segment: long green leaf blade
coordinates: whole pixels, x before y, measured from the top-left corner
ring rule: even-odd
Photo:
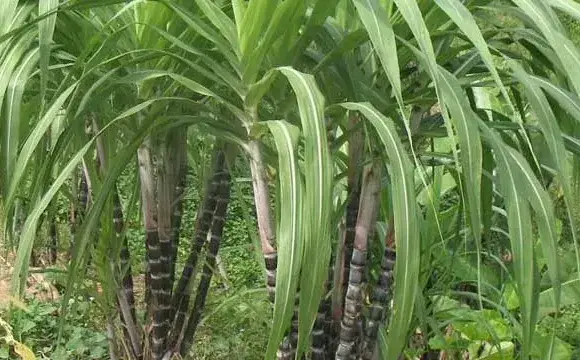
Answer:
[[[468,100],[464,94],[458,81],[453,75],[440,66],[440,77],[441,91],[445,100],[445,104],[449,108],[453,124],[457,132],[461,154],[460,159],[462,168],[462,172],[465,178],[466,185],[463,190],[466,191],[472,230],[475,240],[479,248],[481,231],[481,188],[482,166],[482,148],[476,119],[478,119],[470,108]]]
[[[14,200],[18,186],[19,186],[25,171],[34,152],[37,150],[41,140],[44,135],[55,119],[57,119],[57,114],[61,109],[66,100],[67,100],[77,85],[76,82],[63,92],[54,102],[37,124],[23,145],[19,155],[8,187],[8,194],[6,198],[6,207],[10,208]]]
[[[289,67],[281,67],[280,72],[287,77],[296,95],[304,139],[304,164],[305,178],[303,222],[304,254],[300,284],[299,307],[299,326],[298,357],[306,348],[308,336],[316,318],[318,308],[322,295],[324,282],[328,274],[328,266],[330,259],[330,219],[332,207],[333,181],[332,166],[327,142],[324,112],[324,98],[316,86],[316,82],[313,76],[301,73]]]
[[[58,0],[39,0],[39,16],[41,16],[53,12],[55,13],[46,17],[46,18],[39,22],[39,37],[40,59],[40,71],[41,81],[40,86],[41,98],[43,98],[46,92],[46,88],[48,80],[48,72],[50,53],[50,48],[55,28],[57,15],[54,11],[58,8],[59,2]]]
[[[280,207],[280,219],[277,229],[277,247],[278,257],[276,291],[273,320],[273,325],[270,335],[265,359],[272,359],[290,323],[293,313],[302,257],[302,235],[301,230],[302,204],[302,182],[298,164],[298,160],[295,153],[299,135],[299,130],[291,125],[283,121],[269,121],[267,123],[274,138],[278,152],[278,156]]]

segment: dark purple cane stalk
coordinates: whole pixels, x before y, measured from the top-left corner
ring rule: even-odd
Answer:
[[[186,327],[184,333],[183,340],[181,344],[179,352],[181,356],[184,356],[190,348],[204,308],[211,280],[214,270],[216,262],[216,256],[218,252],[225,223],[230,196],[231,182],[231,177],[225,164],[222,174],[218,192],[217,202],[210,231],[210,239],[205,263],[202,270],[201,279],[197,289],[195,301]]]
[[[120,309],[120,316],[126,343],[131,345],[131,351],[136,358],[140,358],[141,354],[141,336],[138,328],[135,307],[134,287],[132,274],[130,254],[126,237],[123,233],[124,229],[124,217],[121,202],[116,188],[113,194],[113,218],[116,241],[122,241],[122,244],[119,255],[122,289],[118,294],[117,302]]]
[[[352,356],[359,357],[359,350],[356,343],[360,336],[360,321],[364,290],[364,285],[367,257],[368,240],[376,221],[376,209],[379,203],[381,177],[380,176],[381,166],[376,162],[372,167],[368,168],[365,175],[357,221],[353,252],[350,264],[350,271],[349,282],[345,302],[343,318],[342,319],[339,343],[335,358],[337,360],[350,360]]]
[[[392,298],[392,293],[394,277],[394,267],[396,259],[396,254],[394,248],[386,247],[381,265],[381,273],[379,276],[378,282],[374,288],[371,298],[371,304],[369,310],[369,314],[364,326],[363,355],[362,360],[373,360],[379,328],[387,325],[388,317],[388,311],[389,304]]]
[[[221,149],[216,152],[211,177],[207,182],[205,186],[205,192],[202,205],[198,210],[195,231],[195,236],[193,240],[191,249],[185,264],[180,278],[174,291],[172,302],[172,307],[175,311],[175,317],[173,322],[171,340],[171,347],[179,347],[180,340],[189,309],[191,294],[192,279],[195,277],[195,272],[199,255],[207,239],[214,217],[218,201],[218,193],[223,176],[224,178],[225,155]]]
[[[335,269],[335,273],[340,273],[340,279],[336,278],[334,290],[335,292],[333,300],[332,309],[333,318],[336,325],[340,324],[342,318],[344,313],[344,303],[347,291],[350,273],[350,264],[352,257],[356,230],[355,228],[358,215],[361,190],[360,180],[361,176],[360,169],[362,160],[364,153],[364,134],[360,129],[356,130],[356,125],[360,120],[357,113],[352,113],[349,118],[350,124],[350,128],[353,132],[349,141],[349,151],[347,183],[348,200],[344,225],[344,233],[341,241],[342,247],[336,264],[339,268]],[[339,332],[338,326],[333,332]],[[336,351],[334,348],[329,350],[333,353]],[[342,273],[338,272],[342,267]]]
[[[56,223],[56,218],[57,217],[53,216],[50,222],[49,234],[50,236],[51,241],[50,250],[50,259],[52,264],[55,264],[57,260],[58,244],[57,230]]]
[[[299,302],[299,293],[300,289],[298,287],[295,297],[295,303],[293,312],[293,316],[291,320],[290,332],[286,334],[283,339],[279,346],[277,353],[277,360],[294,360],[296,355],[298,339],[298,324]]]

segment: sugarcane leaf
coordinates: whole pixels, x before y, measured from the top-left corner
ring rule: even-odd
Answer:
[[[0,66],[0,104],[4,103],[5,95],[6,99],[3,118],[0,124],[0,151],[1,157],[0,164],[5,170],[0,180],[0,184],[4,184],[3,191],[6,191],[7,184],[9,184],[9,178],[13,172],[14,163],[17,155],[19,135],[20,121],[17,115],[21,107],[21,102],[16,95],[20,93],[13,88],[17,84],[22,84],[26,79],[30,73],[29,69],[34,56],[30,57],[34,51],[25,54],[25,50],[30,44],[33,38],[30,34],[21,38],[13,45]]]
[[[250,0],[244,13],[244,17],[240,27],[240,46],[242,55],[246,55],[257,47],[260,36],[265,32],[269,22],[272,18],[273,14],[280,2],[279,0]]]
[[[238,39],[241,37],[241,28],[246,9],[246,4],[244,0],[232,0],[232,5],[234,16],[234,20],[236,27]]]
[[[277,254],[278,252],[276,291],[273,319],[273,323],[265,358],[269,359],[273,357],[290,323],[294,308],[296,292],[299,279],[302,256],[302,182],[296,154],[296,149],[300,132],[298,128],[284,121],[268,121],[267,124],[274,138],[278,152],[280,211],[280,220],[277,227]]]
[[[195,33],[200,35],[212,42],[233,68],[238,72],[240,63],[227,40],[223,36],[201,20],[200,18],[183,7],[176,4],[175,2],[167,0],[158,0],[173,10],[177,16],[183,20]]]
[[[461,165],[466,184],[463,190],[467,193],[472,232],[475,239],[476,243],[480,244],[481,224],[481,188],[482,166],[482,148],[476,120],[476,116],[470,108],[468,100],[464,94],[458,81],[453,75],[443,68],[439,67],[441,90],[446,105],[450,111],[452,121],[457,133],[459,144],[461,151]]]
[[[239,56],[240,51],[238,43],[238,36],[235,24],[213,1],[203,0],[196,0],[196,3],[205,15],[220,32],[223,37],[228,40],[234,52]]]
[[[577,241],[577,223],[574,215],[577,207],[577,198],[571,183],[573,176],[568,165],[568,161],[563,138],[555,116],[546,97],[540,87],[531,81],[530,77],[521,66],[516,62],[511,60],[507,62],[513,70],[515,76],[524,87],[527,99],[529,101],[538,121],[538,125],[548,146],[550,155],[556,166],[556,170],[559,175],[559,182],[561,183],[568,212],[568,219],[570,224],[573,241],[575,248],[578,271],[580,271],[580,256]]]
[[[275,42],[282,36],[287,35],[291,28],[298,28],[306,6],[305,2],[298,0],[286,0],[276,7],[268,21],[268,25],[255,48],[249,49],[243,53],[242,66],[243,64],[243,79],[245,83],[254,83],[261,65],[269,52],[279,59],[284,59],[284,61],[278,61],[278,63],[288,63],[287,55],[291,48],[294,41],[288,41],[274,47]],[[251,3],[250,5],[246,14],[250,11]]]
[[[388,15],[385,9],[383,9],[377,0],[352,0],[355,6],[361,20],[367,31],[374,48],[381,61],[384,70],[393,88],[394,93],[398,101],[402,103],[401,86],[399,63],[397,55],[397,45],[395,39],[395,35]]]
[[[3,132],[3,156],[5,161],[1,162],[7,177],[12,174],[18,151],[19,142],[21,135],[20,129],[22,120],[20,115],[22,104],[22,99],[25,85],[39,58],[38,49],[33,49],[23,58],[21,64],[13,73],[8,86],[6,96],[4,125]],[[7,178],[4,183],[9,183]]]
[[[517,172],[522,181],[518,181],[520,194],[526,198],[536,213],[537,219],[538,230],[542,244],[543,251],[548,267],[548,272],[552,281],[552,285],[555,290],[555,303],[559,305],[559,296],[560,286],[559,279],[558,240],[555,222],[554,208],[551,200],[547,192],[543,188],[539,181],[535,176],[529,165],[520,153],[511,148],[507,148],[509,159],[509,165],[513,167]]]
[[[22,180],[22,178],[34,152],[37,150],[41,140],[46,132],[50,127],[53,121],[57,120],[57,113],[61,110],[63,105],[76,87],[78,83],[75,83],[65,90],[60,95],[53,103],[36,125],[24,143],[19,154],[14,167],[14,172],[11,177],[8,187],[8,191],[6,199],[6,208],[11,208],[18,188]]]
[[[149,100],[134,107],[126,111],[114,119],[109,123],[77,152],[58,175],[36,206],[32,210],[27,218],[23,228],[17,253],[14,267],[14,271],[12,279],[12,289],[13,293],[19,296],[23,289],[28,273],[28,266],[37,229],[40,218],[60,188],[78,166],[85,155],[100,135],[118,121],[132,115],[148,106],[157,100]],[[47,117],[53,108],[60,110],[60,106],[76,86],[76,84],[67,89],[51,107],[45,116],[49,120],[44,120],[50,125],[55,116]],[[73,264],[78,263],[78,258],[73,258]],[[21,165],[19,157],[18,165]],[[70,272],[74,275],[74,270]],[[39,124],[43,123],[42,119]]]
[[[40,86],[41,98],[43,98],[46,92],[46,88],[48,80],[48,70],[50,54],[50,48],[56,23],[56,16],[58,15],[54,11],[58,8],[59,0],[39,0],[39,15],[42,16],[49,13],[54,12],[38,23],[39,29],[40,69],[40,75],[41,79]]]
[[[466,6],[460,0],[436,0],[437,5],[442,9],[463,32],[473,44],[490,73],[494,81],[498,86],[502,95],[514,114],[516,112],[508,93],[500,77],[487,44],[472,14]]]
[[[328,274],[328,266],[330,259],[330,217],[332,206],[333,184],[332,164],[327,143],[324,113],[324,98],[316,86],[316,82],[313,76],[301,73],[289,67],[282,67],[278,69],[288,79],[296,95],[304,141],[304,171],[305,181],[303,210],[303,234],[304,250],[302,270],[300,281],[299,310],[299,325],[298,356],[305,351],[308,336],[316,318],[318,308],[322,295],[324,282]]]
[[[534,280],[538,278],[537,269],[534,255],[533,236],[529,205],[516,193],[512,190],[508,192],[506,203],[508,214],[508,223],[511,247],[514,255],[513,260],[513,267],[516,281],[521,313],[522,329],[523,333],[522,340],[522,356],[529,356],[531,350],[532,340],[537,319],[538,305],[538,289]]]
[[[580,72],[576,71],[577,64],[580,63],[580,52],[573,42],[562,33],[562,26],[558,20],[545,3],[533,0],[514,0],[514,2],[524,13],[530,17],[540,30],[562,63],[564,73],[566,73],[577,93],[580,93]]]
[[[554,303],[559,306],[560,291],[559,270],[557,259],[557,239],[555,229],[555,220],[549,196],[541,186],[527,163],[521,155],[505,145],[498,136],[480,121],[480,128],[487,142],[494,151],[500,179],[500,185],[506,201],[509,215],[517,219],[508,219],[508,223],[513,250],[513,257],[518,261],[516,265],[516,278],[518,289],[518,294],[525,310],[522,316],[525,320],[523,333],[524,341],[530,341],[530,334],[533,334],[537,317],[537,295],[532,298],[526,297],[531,293],[535,293],[536,289],[532,290],[529,270],[533,268],[530,262],[534,259],[530,253],[533,248],[527,237],[531,232],[530,226],[524,203],[523,207],[519,199],[525,199],[532,207],[536,214],[536,221],[542,243],[542,247],[548,266],[548,272],[552,281],[552,285],[555,290],[552,295]],[[532,344],[528,343],[523,346],[528,350]]]
[[[11,21],[14,17],[18,4],[18,0],[6,0],[1,2],[0,3],[0,35],[5,33],[10,29]]]
[[[560,106],[564,109],[580,124],[580,99],[577,95],[562,88],[556,85],[544,78],[536,76],[528,75],[529,79],[537,85],[543,89],[554,99],[558,102]]]
[[[569,14],[577,19],[580,19],[580,4],[574,1],[568,0],[546,0],[546,3],[553,7],[563,11]]]
[[[392,195],[397,256],[395,268],[395,275],[394,306],[387,336],[387,351],[385,359],[396,359],[404,348],[413,314],[415,300],[418,289],[418,279],[420,263],[420,247],[419,228],[414,187],[413,167],[402,145],[392,120],[384,116],[369,103],[345,103],[341,105],[347,109],[358,111],[371,123],[378,134],[388,154],[390,166],[390,176],[392,184]]]
[[[568,306],[580,303],[580,280],[577,276],[572,280],[561,283],[561,306]],[[554,303],[553,287],[542,291],[539,295],[539,303],[538,318],[541,319],[547,315],[552,313],[556,313],[558,310]]]

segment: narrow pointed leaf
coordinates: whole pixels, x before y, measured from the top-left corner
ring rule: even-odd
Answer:
[[[58,8],[59,0],[39,0],[39,15],[41,16],[53,12],[55,13],[46,17],[46,18],[39,22],[39,37],[40,59],[40,69],[41,83],[40,85],[41,97],[44,97],[48,80],[48,70],[50,54],[50,49],[55,27],[57,14],[53,11]]]
[[[196,0],[197,4],[206,16],[219,31],[223,37],[227,39],[235,53],[239,54],[238,37],[236,27],[232,20],[216,5],[214,1],[204,0]]]
[[[468,101],[457,79],[450,73],[441,67],[440,70],[440,77],[441,91],[445,100],[445,104],[449,108],[454,127],[456,129],[461,151],[460,157],[462,171],[466,182],[464,190],[466,192],[473,235],[477,244],[480,244],[481,224],[481,188],[482,166],[482,148],[476,119],[478,119],[471,109]]]
[[[244,18],[241,24],[240,37],[240,45],[242,53],[244,56],[256,48],[260,37],[266,30],[268,23],[271,19],[276,7],[280,4],[280,0],[250,0],[244,14]]]
[[[15,165],[13,174],[8,187],[8,194],[6,200],[7,209],[11,207],[17,189],[21,181],[25,171],[34,152],[37,150],[41,140],[46,132],[50,127],[52,123],[57,117],[58,113],[77,85],[76,82],[63,92],[54,102],[46,112],[44,116],[40,119],[23,145]]]
[[[278,152],[278,156],[280,207],[280,219],[277,229],[277,251],[278,255],[277,270],[276,294],[274,307],[273,324],[266,353],[265,359],[273,358],[292,317],[302,257],[302,236],[301,231],[302,203],[302,182],[297,159],[295,152],[298,142],[299,130],[291,125],[283,121],[269,121],[267,123],[274,138]]]
[[[538,27],[550,45],[555,51],[563,66],[576,92],[580,94],[580,73],[576,68],[580,61],[580,52],[573,42],[561,32],[561,25],[550,11],[551,9],[543,2],[532,0],[513,0],[532,20]]]
[[[300,116],[304,141],[304,163],[305,181],[303,211],[303,227],[304,255],[300,283],[298,356],[307,348],[307,340],[315,320],[323,290],[323,285],[328,273],[328,265],[330,258],[330,217],[332,206],[333,182],[332,165],[328,147],[324,114],[324,98],[316,86],[316,82],[313,76],[301,73],[289,67],[281,67],[280,72],[287,77],[296,95]]]

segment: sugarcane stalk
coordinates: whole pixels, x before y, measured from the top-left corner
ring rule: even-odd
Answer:
[[[312,332],[311,357],[312,360],[326,360],[328,347],[329,346],[328,337],[330,329],[330,312],[331,304],[329,296],[325,296],[320,304]],[[325,292],[326,294],[330,291],[329,281],[328,279],[325,284]]]
[[[250,165],[254,195],[257,219],[261,245],[265,263],[267,279],[266,283],[269,296],[272,303],[274,303],[276,282],[277,252],[274,246],[275,238],[275,234],[270,212],[270,207],[268,187],[268,183],[265,176],[265,172],[259,142],[256,140],[251,140],[248,145],[248,149],[250,157]]]
[[[171,282],[173,285],[175,278],[175,268],[177,260],[177,253],[179,245],[184,197],[187,184],[187,174],[188,166],[186,150],[187,132],[184,131],[176,135],[176,145],[177,181],[174,190],[173,202],[172,206],[173,210],[171,221],[172,226],[171,241],[172,246],[171,275]]]
[[[51,242],[50,255],[50,259],[52,264],[55,264],[57,260],[58,244],[57,230],[56,223],[56,217],[52,216],[50,223],[49,233],[50,235]]]
[[[349,142],[348,157],[347,191],[348,195],[346,213],[344,224],[344,229],[340,243],[340,248],[335,265],[335,279],[332,310],[335,325],[340,324],[344,311],[343,306],[346,295],[350,273],[350,263],[352,256],[356,230],[355,228],[358,216],[360,196],[360,178],[361,176],[359,171],[364,153],[364,132],[360,129],[356,129],[357,124],[360,120],[357,113],[352,113],[349,117],[349,127],[352,132]],[[336,349],[330,349],[334,353]],[[340,273],[340,277],[336,276]]]
[[[350,263],[350,271],[348,287],[345,301],[344,312],[341,323],[341,327],[339,343],[335,358],[337,360],[349,360],[353,355],[358,357],[359,353],[356,343],[360,335],[360,321],[364,290],[364,285],[367,256],[368,240],[376,221],[377,207],[379,203],[380,189],[380,172],[381,168],[378,162],[366,169],[357,220],[354,243],[354,247]]]
[[[191,345],[204,308],[211,280],[214,270],[216,262],[216,256],[218,252],[225,223],[228,205],[230,200],[231,178],[228,171],[223,171],[218,191],[218,197],[210,232],[211,233],[205,262],[196,294],[194,305],[186,327],[184,333],[183,340],[181,344],[179,352],[181,356],[185,356]],[[223,169],[226,170],[226,165]]]
[[[158,262],[152,263],[150,279],[151,283],[153,307],[152,312],[153,317],[151,337],[151,351],[153,359],[161,359],[166,350],[168,336],[172,313],[171,300],[173,288],[173,277],[172,273],[174,256],[173,234],[174,210],[174,196],[177,179],[176,154],[172,136],[169,134],[158,148],[157,179],[157,220]]]
[[[215,153],[212,175],[208,180],[205,187],[205,192],[202,204],[198,211],[196,220],[195,235],[193,240],[191,249],[185,264],[180,278],[175,289],[172,301],[172,306],[176,311],[172,329],[172,338],[171,347],[178,349],[185,321],[187,316],[191,294],[191,287],[192,279],[195,278],[195,272],[199,255],[207,239],[213,220],[217,204],[219,187],[224,175],[225,155],[221,149]]]
[[[376,350],[376,344],[379,328],[386,326],[389,318],[388,308],[393,295],[394,279],[394,269],[396,258],[396,254],[393,241],[394,234],[393,220],[391,216],[390,225],[385,240],[385,249],[381,264],[381,272],[372,293],[369,314],[364,326],[363,355],[362,360],[371,360]]]
[[[300,290],[298,287],[295,297],[295,302],[293,311],[293,315],[291,321],[290,331],[286,333],[277,351],[277,360],[294,360],[296,354],[298,339],[298,324],[299,302],[299,294]]]
[[[116,188],[113,193],[114,217],[113,216],[115,235],[117,240],[122,242],[121,248],[119,253],[122,288],[117,290],[117,301],[120,311],[120,316],[123,327],[123,331],[126,339],[131,346],[134,357],[138,359],[142,356],[141,340],[141,336],[137,321],[135,309],[135,303],[134,288],[131,265],[130,264],[130,253],[128,247],[127,238],[123,235],[124,227],[124,219],[122,205]]]
[[[117,289],[116,294],[117,305],[120,311],[120,317],[123,327],[123,331],[126,341],[130,344],[133,357],[139,359],[142,355],[140,330],[137,324],[135,305],[134,287],[127,239],[124,235],[124,231],[125,225],[122,205],[116,185],[113,190],[113,225],[115,242],[120,243],[119,262],[118,264],[115,257],[110,257],[110,261],[111,270],[113,274],[121,273],[120,279],[122,284],[122,289]],[[105,148],[101,138],[96,140],[97,156],[97,161],[101,172],[105,173],[107,166]],[[80,195],[88,199],[88,176],[83,172],[81,178],[81,182],[87,184],[87,189],[86,193],[81,188]],[[99,130],[98,124],[93,117],[92,128],[96,134]]]
[[[159,264],[159,248],[158,239],[156,206],[155,191],[155,181],[153,165],[151,157],[151,151],[147,140],[139,148],[137,153],[139,165],[139,174],[141,197],[143,221],[146,233],[146,254],[147,260],[145,280],[145,301],[147,308],[147,314],[151,317],[152,293],[158,289],[152,289],[151,274],[154,270],[153,268]]]

